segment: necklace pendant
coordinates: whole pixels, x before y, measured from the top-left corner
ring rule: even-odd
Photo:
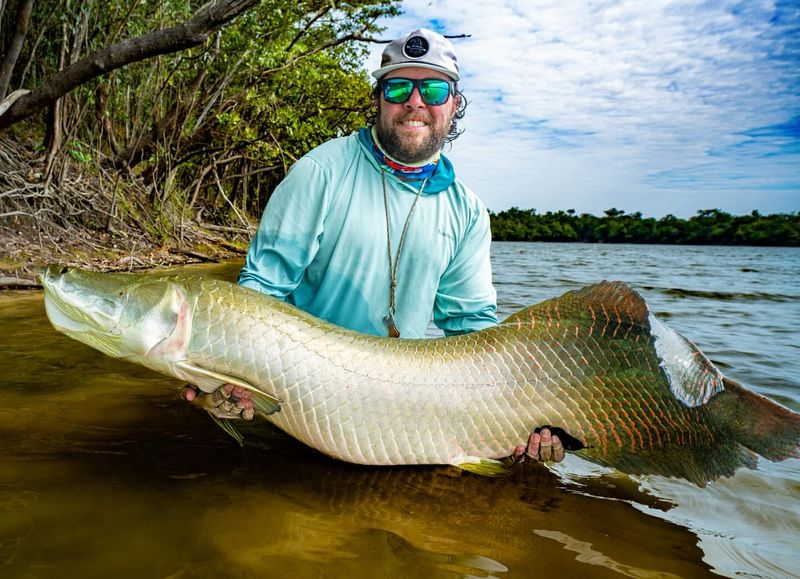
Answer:
[[[383,318],[388,328],[389,333],[389,337],[394,338],[400,338],[400,333],[394,321],[394,317],[391,313]]]
[[[389,314],[383,318],[388,328],[389,337],[394,338],[400,338],[400,333],[395,323],[394,317],[395,305],[395,293],[397,286],[397,274],[400,257],[407,231],[415,208],[419,200],[425,185],[428,181],[428,177],[425,177],[415,197],[405,221],[398,245],[396,257],[393,259],[392,255],[391,236],[391,228],[385,174],[383,167],[381,167],[381,172],[384,202],[384,206],[386,218],[387,244],[390,283],[389,290]]]

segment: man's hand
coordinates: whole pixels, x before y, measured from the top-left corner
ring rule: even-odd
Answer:
[[[561,441],[557,435],[551,435],[549,428],[543,428],[538,432],[532,432],[529,437],[527,446],[519,446],[515,448],[512,457],[515,465],[524,462],[549,462],[547,461],[559,462],[563,460],[565,454]]]
[[[205,394],[195,386],[187,384],[181,394],[184,399],[198,407],[204,409],[214,416],[221,419],[238,419],[251,420],[254,416],[254,408],[250,391],[232,384],[225,383],[210,394]]]

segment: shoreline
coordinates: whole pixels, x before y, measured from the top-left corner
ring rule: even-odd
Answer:
[[[191,250],[187,247],[160,245],[138,239],[132,241],[121,234],[106,234],[95,231],[82,230],[76,239],[65,241],[42,238],[40,243],[32,241],[38,232],[32,227],[25,231],[10,232],[7,228],[0,229],[0,291],[42,289],[38,279],[40,271],[50,264],[60,264],[105,272],[140,271],[199,263],[216,263],[245,256],[250,241],[226,239],[194,229],[192,235],[197,242]],[[723,244],[660,244],[545,241],[525,241],[493,240],[493,243],[558,243],[600,245],[667,245],[679,247],[727,246]],[[791,248],[796,246],[766,246]]]
[[[107,234],[95,231],[81,231],[77,238],[64,241],[40,234],[35,227],[22,228],[12,231],[5,227],[0,230],[0,291],[42,289],[38,279],[39,274],[48,264],[60,264],[106,272],[119,271],[139,271],[197,263],[213,263],[244,256],[248,245],[225,239],[206,236],[190,248],[177,246],[160,245],[118,234]]]

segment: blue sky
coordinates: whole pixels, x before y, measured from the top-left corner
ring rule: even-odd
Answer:
[[[783,1],[593,0],[535,0],[466,2],[451,0],[405,0],[403,15],[383,22],[387,29],[381,37],[394,38],[422,26],[450,35],[470,34],[469,38],[454,40],[462,72],[461,88],[470,102],[462,127],[467,130],[446,153],[455,163],[457,175],[496,212],[514,206],[544,211],[573,209],[598,215],[610,207],[657,217],[670,213],[687,218],[700,209],[718,208],[734,214],[800,211],[800,0]],[[365,67],[377,69],[383,45],[374,45]]]

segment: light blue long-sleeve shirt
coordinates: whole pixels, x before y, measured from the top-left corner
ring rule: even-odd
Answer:
[[[281,298],[318,317],[343,327],[375,335],[389,335],[384,318],[388,313],[390,278],[383,186],[385,180],[391,229],[392,258],[396,258],[402,230],[421,183],[406,182],[385,171],[368,149],[369,135],[362,130],[361,139],[357,134],[334,139],[312,150],[295,164],[269,200],[239,276],[239,284]],[[442,155],[439,166],[422,193],[409,223],[397,273],[395,322],[403,338],[423,337],[431,319],[448,335],[476,330],[496,324],[496,294],[491,280],[489,215],[483,203],[456,178],[448,160]]]

